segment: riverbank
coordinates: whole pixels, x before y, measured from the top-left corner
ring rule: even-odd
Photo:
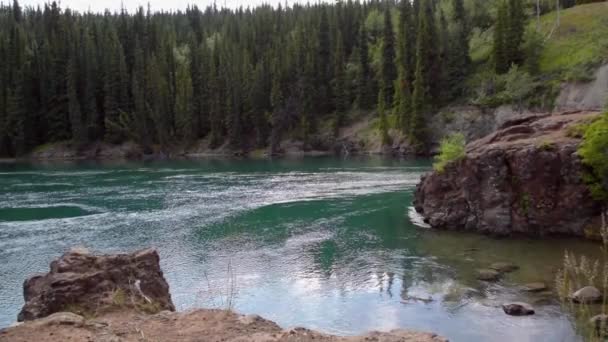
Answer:
[[[402,330],[388,332],[372,332],[358,337],[338,337],[303,328],[283,329],[273,322],[256,315],[241,315],[229,310],[194,310],[182,313],[175,312],[168,286],[160,267],[158,253],[152,249],[141,250],[130,254],[92,255],[84,248],[75,248],[51,263],[50,272],[29,278],[24,284],[24,294],[26,302],[18,318],[26,322],[0,331],[0,341],[92,341],[118,341],[125,342],[146,340],[151,337],[154,341],[200,341],[203,335],[207,341],[311,341],[360,342],[372,340],[390,342],[448,342],[437,334]]]
[[[69,340],[75,342],[104,341],[136,342],[147,341],[171,342],[176,341],[186,342],[205,341],[250,342],[360,342],[368,341],[387,342],[447,342],[448,340],[435,334],[403,330],[388,332],[372,332],[362,336],[344,337],[330,335],[303,328],[283,329],[273,322],[256,315],[242,315],[226,310],[207,310],[202,309],[181,313],[166,311],[153,315],[147,315],[128,310],[115,311],[101,316],[87,319],[79,315],[64,312],[55,314],[45,318],[0,331],[0,341],[20,342],[41,341],[64,341]]]

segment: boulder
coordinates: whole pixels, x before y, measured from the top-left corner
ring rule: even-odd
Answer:
[[[602,295],[600,291],[596,288],[592,286],[587,286],[580,289],[575,292],[570,296],[573,301],[577,303],[594,303],[602,301]]]
[[[590,192],[583,179],[583,166],[576,152],[581,139],[573,134],[571,127],[598,117],[598,113],[579,112],[548,116],[537,115],[508,122],[498,131],[467,145],[465,158],[447,166],[443,172],[433,172],[424,176],[416,187],[414,204],[415,208],[429,225],[436,229],[473,231],[499,236],[520,235],[543,236],[553,234],[592,237],[600,226],[601,204],[592,199]]]
[[[518,266],[511,263],[505,262],[496,262],[498,263],[493,263],[489,268],[497,271],[501,273],[507,273],[512,272],[520,268]]]
[[[477,271],[477,278],[478,280],[489,281],[496,281],[500,278],[501,274],[501,273],[495,270],[491,269],[481,269]]]
[[[132,306],[136,309],[148,312],[152,311],[175,310],[169,291],[169,287],[163,276],[159,263],[159,254],[153,249],[147,249],[128,254],[106,255],[92,255],[87,250],[79,248],[68,252],[52,262],[48,273],[31,277],[25,281],[23,285],[25,304],[18,316],[18,322],[45,317],[58,312],[69,311],[81,314],[97,312],[111,306]]]
[[[506,314],[514,316],[518,316],[533,315],[535,312],[533,307],[529,304],[521,302],[516,302],[512,303],[504,304],[502,306],[503,310]]]

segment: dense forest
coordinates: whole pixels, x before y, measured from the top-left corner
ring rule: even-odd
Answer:
[[[287,135],[295,136],[314,148],[314,135],[321,125],[330,126],[335,132],[348,123],[350,111],[354,109],[378,113],[380,131],[386,131],[387,115],[396,118],[397,126],[417,149],[423,150],[427,141],[426,122],[429,113],[464,96],[468,91],[465,81],[474,69],[469,53],[469,42],[472,30],[494,28],[492,58],[487,63],[495,74],[505,74],[514,66],[534,65],[535,50],[526,48],[526,27],[537,10],[550,11],[555,1],[495,0],[340,1],[336,3],[230,9],[209,7],[202,10],[193,5],[182,12],[166,12],[140,8],[135,12],[79,13],[61,8],[54,2],[35,8],[23,8],[16,1],[0,9],[0,156],[20,156],[41,144],[69,140],[79,147],[97,141],[116,143],[134,141],[147,148],[187,145],[205,137],[213,148],[225,144],[235,151],[266,147],[274,150]],[[561,0],[561,7],[575,6],[575,0]]]

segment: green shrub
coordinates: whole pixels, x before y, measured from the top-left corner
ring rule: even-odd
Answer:
[[[595,199],[601,201],[608,201],[608,112],[607,112],[588,126],[585,130],[583,141],[579,147],[578,152],[582,159],[583,163],[589,167],[590,171],[584,178],[589,187],[592,194]]]
[[[438,156],[437,156],[433,165],[434,170],[441,173],[445,171],[446,166],[454,162],[464,159],[466,155],[465,148],[466,143],[464,135],[460,133],[456,133],[449,136],[445,138],[441,141],[440,148],[440,152]]]

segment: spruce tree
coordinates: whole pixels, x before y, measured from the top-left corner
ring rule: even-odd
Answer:
[[[338,135],[339,129],[344,123],[346,113],[350,105],[348,99],[348,93],[346,81],[344,48],[342,42],[342,35],[339,33],[336,40],[337,45],[334,60],[334,79],[333,81],[334,97],[335,117],[333,121],[334,129],[334,135]]]
[[[447,87],[449,90],[449,97],[454,98],[463,94],[465,80],[469,72],[471,64],[471,60],[469,52],[469,45],[470,25],[465,10],[463,0],[452,0],[452,19],[453,31],[449,40],[444,43],[449,49],[449,63],[447,64],[449,81]]]
[[[367,32],[364,25],[362,25],[359,35],[359,70],[357,82],[357,98],[358,104],[361,109],[370,109],[374,105],[373,94],[372,72],[369,59],[368,38]]]
[[[417,33],[415,81],[412,96],[410,125],[409,126],[409,140],[414,149],[418,151],[422,150],[426,141],[426,124],[425,120],[431,96],[430,89],[428,82],[432,80],[431,75],[433,60],[429,57],[432,57],[430,35],[432,22],[429,13],[433,13],[429,10],[430,4],[423,0],[420,5],[420,11]]]
[[[493,57],[496,73],[503,74],[507,72],[510,67],[508,49],[506,40],[507,38],[506,34],[508,29],[507,20],[507,3],[503,0],[498,8],[497,19],[494,30],[493,43]]]
[[[320,113],[326,113],[331,111],[332,90],[330,84],[332,77],[332,67],[330,39],[330,30],[327,13],[325,6],[320,6],[321,15],[317,40],[318,41],[317,52],[317,72],[316,76],[317,80],[316,84],[317,92],[317,111]]]
[[[414,51],[415,39],[412,21],[412,9],[410,1],[402,1],[400,7],[399,27],[397,57],[398,65],[398,78],[395,87],[394,110],[398,121],[399,127],[403,133],[407,134],[409,129],[411,102],[411,89],[414,69],[412,64],[415,60]]]
[[[384,95],[384,102],[386,106],[391,106],[393,103],[394,87],[394,83],[397,77],[397,72],[395,64],[395,40],[390,10],[387,4],[384,11],[383,48],[381,70],[381,90]]]
[[[78,93],[78,74],[79,72],[77,59],[74,54],[68,63],[68,83],[67,87],[68,91],[69,113],[73,142],[78,146],[82,146],[87,143],[87,139],[86,122],[82,114],[81,105]]]
[[[524,52],[522,48],[524,40],[526,17],[523,0],[509,0],[507,7],[505,42],[506,55],[509,65],[514,64],[521,65],[524,60]]]

